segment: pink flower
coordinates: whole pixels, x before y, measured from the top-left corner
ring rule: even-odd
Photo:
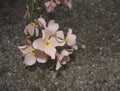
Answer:
[[[36,24],[35,23],[31,23],[27,25],[24,30],[24,34],[27,35],[33,36],[35,34],[37,38],[39,34],[39,31]]]
[[[60,0],[55,0],[56,4],[59,5],[60,5],[62,1]]]
[[[72,34],[72,29],[69,28],[69,30],[66,37],[66,41],[67,45],[72,47],[73,48],[77,50],[78,49],[76,43],[76,35]]]
[[[73,8],[72,7],[72,0],[65,0],[64,2],[66,6],[68,6],[69,9]]]
[[[24,15],[25,20],[26,18],[30,18],[30,13],[29,9],[27,9]]]
[[[56,70],[58,70],[61,66],[67,64],[65,63],[69,62],[70,58],[69,59],[69,55],[73,53],[73,49],[64,50],[66,49],[62,50],[60,54],[57,55],[57,59],[58,59],[56,66]]]
[[[46,2],[45,5],[47,12],[53,12],[56,6],[56,5],[53,1],[53,0]]]
[[[60,43],[64,43],[65,42],[64,37],[63,31],[57,31],[59,28],[59,24],[54,22],[56,21],[54,20],[50,20],[48,23],[48,27],[44,18],[39,18],[38,20],[41,26],[42,25],[44,28],[44,30],[42,30],[43,34],[43,38],[47,38],[48,39],[50,37],[55,37],[58,42]]]
[[[44,52],[48,55],[53,59],[55,59],[56,49],[57,46],[64,46],[65,43],[59,43],[55,38],[55,37],[46,36],[44,31],[46,30],[43,30],[42,33],[43,33],[43,37],[35,40],[33,43],[33,47],[39,50]],[[48,33],[48,35],[49,35],[49,34]]]
[[[35,49],[30,45],[26,45],[24,46],[18,46],[18,47],[23,54],[25,54],[25,58],[23,63],[30,66],[36,63],[36,59],[39,63],[45,63],[47,60],[47,55],[42,52]]]

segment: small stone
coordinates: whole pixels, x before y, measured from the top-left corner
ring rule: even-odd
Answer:
[[[81,69],[83,67],[79,66],[78,65],[78,69]]]
[[[57,82],[53,83],[56,85],[59,83]]]
[[[92,67],[95,67],[95,65],[92,65]]]
[[[81,45],[81,46],[84,50],[86,47],[85,45]]]

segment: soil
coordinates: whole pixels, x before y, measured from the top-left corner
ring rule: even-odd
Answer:
[[[44,17],[48,19],[54,18],[60,25],[60,29],[64,30],[65,34],[68,30],[68,28],[73,28],[73,33],[77,35],[77,44],[79,48],[74,53],[71,57],[71,61],[67,65],[63,66],[60,70],[56,71],[54,69],[54,63],[38,64],[37,62],[34,66],[26,67],[23,63],[23,56],[21,52],[16,48],[20,45],[24,45],[24,39],[25,37],[23,31],[27,23],[29,23],[28,20],[23,18],[25,10],[25,3],[21,1],[11,0],[15,2],[6,2],[10,0],[0,1],[0,91],[120,91],[120,0],[73,0],[73,5],[72,10],[68,10],[64,5],[55,9],[53,15],[44,13]]]

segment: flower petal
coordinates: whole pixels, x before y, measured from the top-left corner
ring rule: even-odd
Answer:
[[[50,25],[45,29],[51,31],[53,33],[55,33],[59,28],[59,24],[57,23]]]
[[[59,60],[62,60],[64,56],[68,56],[69,54],[70,53],[66,50],[62,50],[59,56]]]
[[[38,51],[36,57],[38,62],[41,63],[45,63],[47,61],[48,57],[45,53],[39,51],[39,53]]]
[[[31,36],[35,35],[34,34],[34,27],[33,26],[29,26],[28,31],[28,32],[30,35]]]
[[[44,46],[42,38],[39,38],[33,41],[33,47],[36,49],[43,51],[44,50]]]
[[[56,36],[55,36],[59,43],[60,41],[60,43],[64,42],[64,35],[63,31],[57,31],[56,34]]]
[[[60,69],[61,65],[62,66],[59,61],[57,61],[56,68],[56,70]]]
[[[28,35],[28,26],[26,26],[24,30],[24,34],[27,35]]]
[[[53,47],[46,47],[44,50],[44,52],[48,55],[53,59],[55,59],[56,49]]]
[[[56,4],[59,5],[61,4],[61,0],[55,0]]]
[[[28,45],[24,45],[26,46],[18,46],[18,47],[23,54],[27,54],[28,53],[33,49],[32,46]]]
[[[33,65],[34,63],[35,65],[36,60],[35,56],[33,56],[29,54],[28,53],[25,57],[25,58],[23,63],[29,66]]]
[[[35,29],[36,35],[37,38],[39,36],[39,32],[38,28]]]
[[[50,20],[48,24],[48,26],[55,24],[55,20]]]
[[[69,56],[64,56],[62,60],[60,61],[62,65],[64,65],[70,60]]]
[[[68,6],[69,9],[73,8],[72,7],[72,0],[65,0],[65,2],[64,2],[66,6]]]
[[[47,12],[51,12],[55,10],[53,9],[57,6],[56,5],[53,1],[49,1],[45,3],[45,5]]]
[[[26,37],[25,40],[26,43],[30,45],[32,44],[32,41],[30,40],[31,39]]]
[[[42,30],[42,39],[44,40],[48,40],[51,35],[51,32],[47,30]]]
[[[46,28],[46,22],[44,18],[38,18],[38,20],[40,27],[44,26],[42,27]]]
[[[75,45],[76,41],[76,35],[72,34],[72,29],[69,29],[68,33],[66,37],[66,41],[67,45],[71,46],[74,45]]]
[[[71,46],[73,49],[78,50],[78,46],[76,45]]]
[[[54,37],[52,37],[51,36],[50,41],[53,47],[54,46],[55,47],[60,46],[64,46],[65,44],[64,40],[63,42],[58,42],[58,40]]]

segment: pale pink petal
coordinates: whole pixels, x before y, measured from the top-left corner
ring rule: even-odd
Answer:
[[[36,35],[37,38],[39,35],[39,29],[37,28],[35,29]]]
[[[70,46],[75,45],[76,41],[76,35],[72,34],[72,29],[69,29],[66,39],[67,46],[68,44]]]
[[[26,26],[24,30],[24,34],[27,35],[28,35],[28,26]]]
[[[53,47],[54,46],[55,47],[60,46],[64,46],[65,44],[65,42],[60,42],[62,43],[58,42],[58,41],[55,37],[51,37],[50,40],[50,41]]]
[[[27,54],[33,49],[32,46],[26,45],[24,46],[18,46],[18,47],[23,54]]]
[[[45,6],[48,7],[49,7],[49,6],[51,3],[51,1],[49,1],[45,3]]]
[[[51,20],[48,22],[48,26],[55,24],[55,20]]]
[[[48,61],[45,59],[37,58],[37,61],[40,63],[44,63]]]
[[[44,52],[48,55],[53,59],[55,59],[56,49],[53,47],[45,47]]]
[[[25,20],[26,18],[30,18],[30,13],[29,9],[27,9],[24,15]]]
[[[30,66],[34,64],[35,64],[36,60],[35,56],[30,55],[32,54],[27,54],[25,57],[25,58],[23,63],[29,66]]]
[[[53,1],[49,1],[45,3],[45,5],[47,12],[51,12],[55,10],[53,9],[57,6],[56,5]]]
[[[42,30],[42,39],[44,40],[48,40],[51,35],[51,32],[47,30]]]
[[[44,53],[39,51],[39,53],[38,51],[36,57],[38,62],[40,63],[44,63],[48,60],[48,56]]]
[[[62,60],[64,56],[68,56],[69,54],[70,53],[66,50],[62,50],[60,55],[59,56],[59,60]]]
[[[38,22],[41,28],[43,26],[45,29],[46,27],[46,22],[44,18],[38,18]]]
[[[61,65],[62,66],[59,61],[57,61],[56,68],[56,70],[60,69]]]
[[[69,9],[73,8],[72,7],[72,0],[65,0],[65,2],[64,2],[66,6],[68,6]]]
[[[62,60],[60,61],[62,65],[64,65],[70,60],[69,57],[70,56],[64,56]]]
[[[43,51],[44,49],[44,44],[42,38],[40,38],[33,41],[33,47],[36,49]]]
[[[30,36],[33,36],[34,34],[34,26],[30,26],[28,29],[28,34],[29,32]]]
[[[78,46],[76,45],[71,46],[73,49],[78,50]]]
[[[60,43],[64,42],[64,35],[63,31],[57,31],[56,34],[56,36],[55,36],[58,42]]]
[[[30,39],[28,38],[26,38],[25,41],[27,44],[32,45],[32,43]]]
[[[61,4],[61,0],[55,0],[56,4],[59,5]]]
[[[56,24],[53,24],[47,27],[46,30],[48,30],[52,32],[50,33],[55,33],[59,28],[59,24],[58,23],[54,23]]]

